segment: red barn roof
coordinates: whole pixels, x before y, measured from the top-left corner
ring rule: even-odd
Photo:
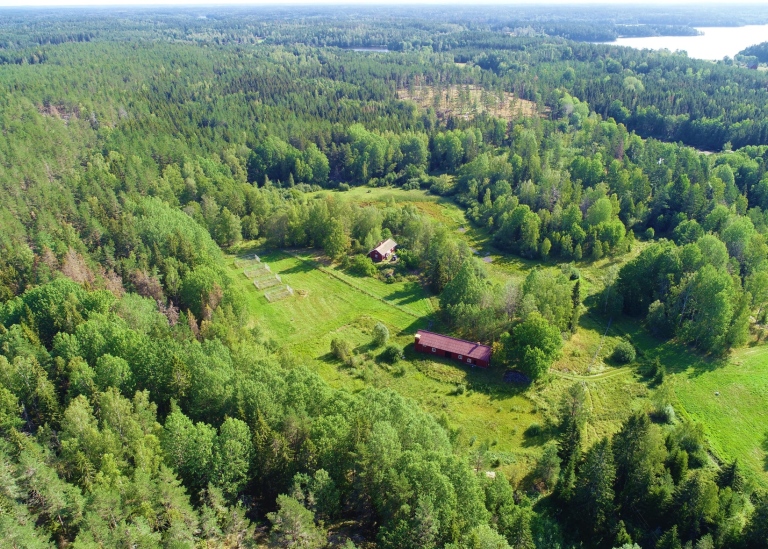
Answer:
[[[416,335],[420,344],[426,347],[432,347],[467,357],[488,362],[490,361],[491,355],[491,348],[488,346],[447,336],[423,330],[418,330]]]

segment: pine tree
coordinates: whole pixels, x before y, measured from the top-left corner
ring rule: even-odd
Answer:
[[[734,459],[731,463],[725,464],[718,473],[716,477],[716,483],[721,488],[729,487],[736,492],[742,492],[745,485],[745,480],[737,459]]]
[[[569,323],[569,328],[571,333],[575,333],[578,327],[578,323],[581,315],[581,280],[579,277],[575,283],[572,292],[572,303],[573,307],[571,317]]]
[[[656,545],[656,549],[682,549],[682,545],[678,533],[677,526],[673,526],[670,530],[666,531],[659,539]]]
[[[266,516],[272,522],[271,541],[274,546],[289,549],[318,549],[326,545],[326,533],[320,528],[315,525],[313,514],[294,499],[285,495],[280,495],[277,499],[278,510]]]
[[[613,486],[616,474],[611,447],[609,440],[606,437],[589,449],[583,464],[579,469],[572,502],[574,515],[586,533],[601,536],[606,534],[612,526],[616,509],[614,502],[614,493]]]

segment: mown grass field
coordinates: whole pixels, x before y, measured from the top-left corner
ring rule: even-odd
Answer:
[[[667,379],[679,414],[704,424],[715,457],[723,461],[737,458],[751,470],[754,481],[768,487],[768,348],[760,347],[739,351],[730,361],[710,361],[679,345],[654,339],[637,321],[621,317],[611,322],[592,309],[582,317],[579,330],[565,343],[562,359],[555,364],[548,379],[527,389],[503,383],[501,369],[468,369],[452,362],[430,360],[412,350],[413,335],[418,328],[447,329],[440,324],[437,299],[417,282],[386,283],[381,280],[351,276],[309,250],[259,252],[260,257],[297,293],[282,301],[270,304],[230,260],[228,267],[243,292],[256,321],[334,386],[358,391],[367,384],[392,389],[414,400],[453,429],[457,446],[470,455],[487,448],[486,464],[499,465],[511,479],[520,479],[528,473],[548,438],[547,425],[554,417],[562,392],[575,382],[586,386],[592,410],[587,432],[588,444],[615,432],[634,410],[649,409],[656,389],[638,373],[638,364],[617,368],[608,358],[617,342],[626,337],[638,348],[639,360],[659,357],[669,372]],[[492,258],[487,268],[491,282],[521,281],[539,263],[509,256],[494,248],[486,232],[470,225],[461,209],[448,200],[419,191],[358,187],[342,194],[343,198],[361,203],[408,202],[460,234],[480,256]],[[580,262],[575,265],[581,272],[584,301],[601,291],[606,270],[613,264],[619,265],[638,252],[644,244],[639,242],[635,250],[618,261],[608,258],[595,262]],[[371,346],[371,333],[376,322],[383,322],[390,330],[391,340],[404,347],[406,358],[396,369],[376,360],[381,350]],[[348,340],[358,353],[369,358],[361,368],[348,368],[330,355],[330,343],[335,336]],[[529,436],[525,433],[532,424],[541,426],[542,434]],[[456,395],[458,384],[468,388],[464,394]],[[554,261],[543,267],[557,269]]]
[[[703,424],[716,455],[722,459],[729,460],[738,458],[741,463],[757,473],[756,478],[763,486],[768,486],[768,349],[764,346],[738,350],[727,364],[699,362],[680,364],[671,381],[678,403],[679,412]]]
[[[315,357],[318,344],[323,337],[357,321],[362,317],[370,317],[383,321],[395,334],[414,325],[429,322],[423,318],[431,314],[432,306],[430,299],[417,283],[386,284],[376,280],[367,281],[365,289],[358,289],[353,285],[361,283],[333,269],[327,268],[307,254],[274,251],[259,254],[263,262],[269,265],[273,273],[280,275],[283,281],[294,289],[295,295],[275,303],[269,303],[261,291],[257,290],[249,279],[234,264],[229,265],[233,278],[249,300],[250,309],[254,312],[256,319],[277,338],[297,354],[306,357]]]
[[[418,402],[437,417],[443,416],[454,430],[457,443],[469,450],[487,445],[490,460],[497,460],[512,476],[525,474],[538,454],[537,445],[526,444],[524,431],[532,423],[542,423],[546,411],[516,388],[501,384],[501,373],[496,371],[468,370],[450,363],[426,360],[412,350],[413,335],[418,328],[426,328],[433,322],[434,300],[417,282],[404,282],[389,284],[369,278],[361,279],[324,264],[305,251],[275,251],[259,253],[261,260],[295,290],[295,296],[270,304],[232,262],[228,263],[231,275],[245,296],[256,320],[288,348],[297,357],[304,360],[333,386],[359,391],[367,384],[392,389]],[[371,347],[371,333],[376,322],[383,322],[389,329],[392,340],[405,348],[406,359],[397,370],[375,360],[381,350]],[[337,337],[350,341],[358,353],[371,355],[364,368],[348,368],[330,355],[330,341]],[[460,383],[469,389],[462,395],[455,394]]]

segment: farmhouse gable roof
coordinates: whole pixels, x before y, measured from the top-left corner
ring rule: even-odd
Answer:
[[[392,251],[398,244],[392,239],[387,239],[381,243],[371,251],[376,251],[383,256]]]
[[[423,330],[418,330],[417,335],[419,344],[425,347],[432,347],[469,358],[486,361],[490,361],[491,355],[491,348],[488,346],[443,335]]]

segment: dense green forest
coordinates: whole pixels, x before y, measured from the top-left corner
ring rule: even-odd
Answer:
[[[587,308],[602,318],[634,318],[662,341],[672,339],[713,360],[764,338],[768,300],[768,75],[727,64],[572,40],[609,40],[621,34],[690,34],[694,23],[717,20],[720,13],[640,10],[598,13],[589,7],[575,20],[570,9],[495,16],[489,7],[469,15],[458,9],[428,17],[403,7],[380,19],[370,10],[270,9],[246,11],[7,11],[0,25],[0,539],[9,547],[354,547],[553,548],[557,547],[768,548],[768,495],[739,462],[714,460],[702,426],[676,414],[663,391],[655,409],[632,413],[614,435],[587,445],[590,397],[579,382],[564,393],[547,431],[549,440],[527,484],[486,473],[456,447],[452,426],[391,389],[368,387],[356,393],[335,387],[285,349],[269,325],[257,324],[225,267],[225,252],[248,240],[271,249],[314,248],[360,277],[380,275],[365,253],[386,237],[400,243],[394,276],[415,275],[438,298],[440,319],[458,335],[492,344],[499,364],[541,384]],[[466,242],[413,205],[352,203],[344,194],[355,187],[392,187],[448,198],[505,254],[562,269],[532,269],[521,284],[494,282]],[[576,263],[595,261],[615,257],[600,294],[586,304]],[[640,367],[651,385],[664,382],[665,364],[649,361]],[[331,349],[341,362],[355,362],[348,343],[335,339]],[[629,342],[614,352],[617,363],[633,363],[636,350]],[[767,10],[754,6],[743,17],[768,19]],[[350,47],[384,47],[389,53],[351,51]],[[403,350],[392,344],[386,349],[395,363]],[[383,325],[376,338],[383,346],[389,337]]]
[[[741,55],[748,56],[754,56],[758,62],[763,63],[768,63],[768,42],[763,42],[746,48],[740,52]]]

